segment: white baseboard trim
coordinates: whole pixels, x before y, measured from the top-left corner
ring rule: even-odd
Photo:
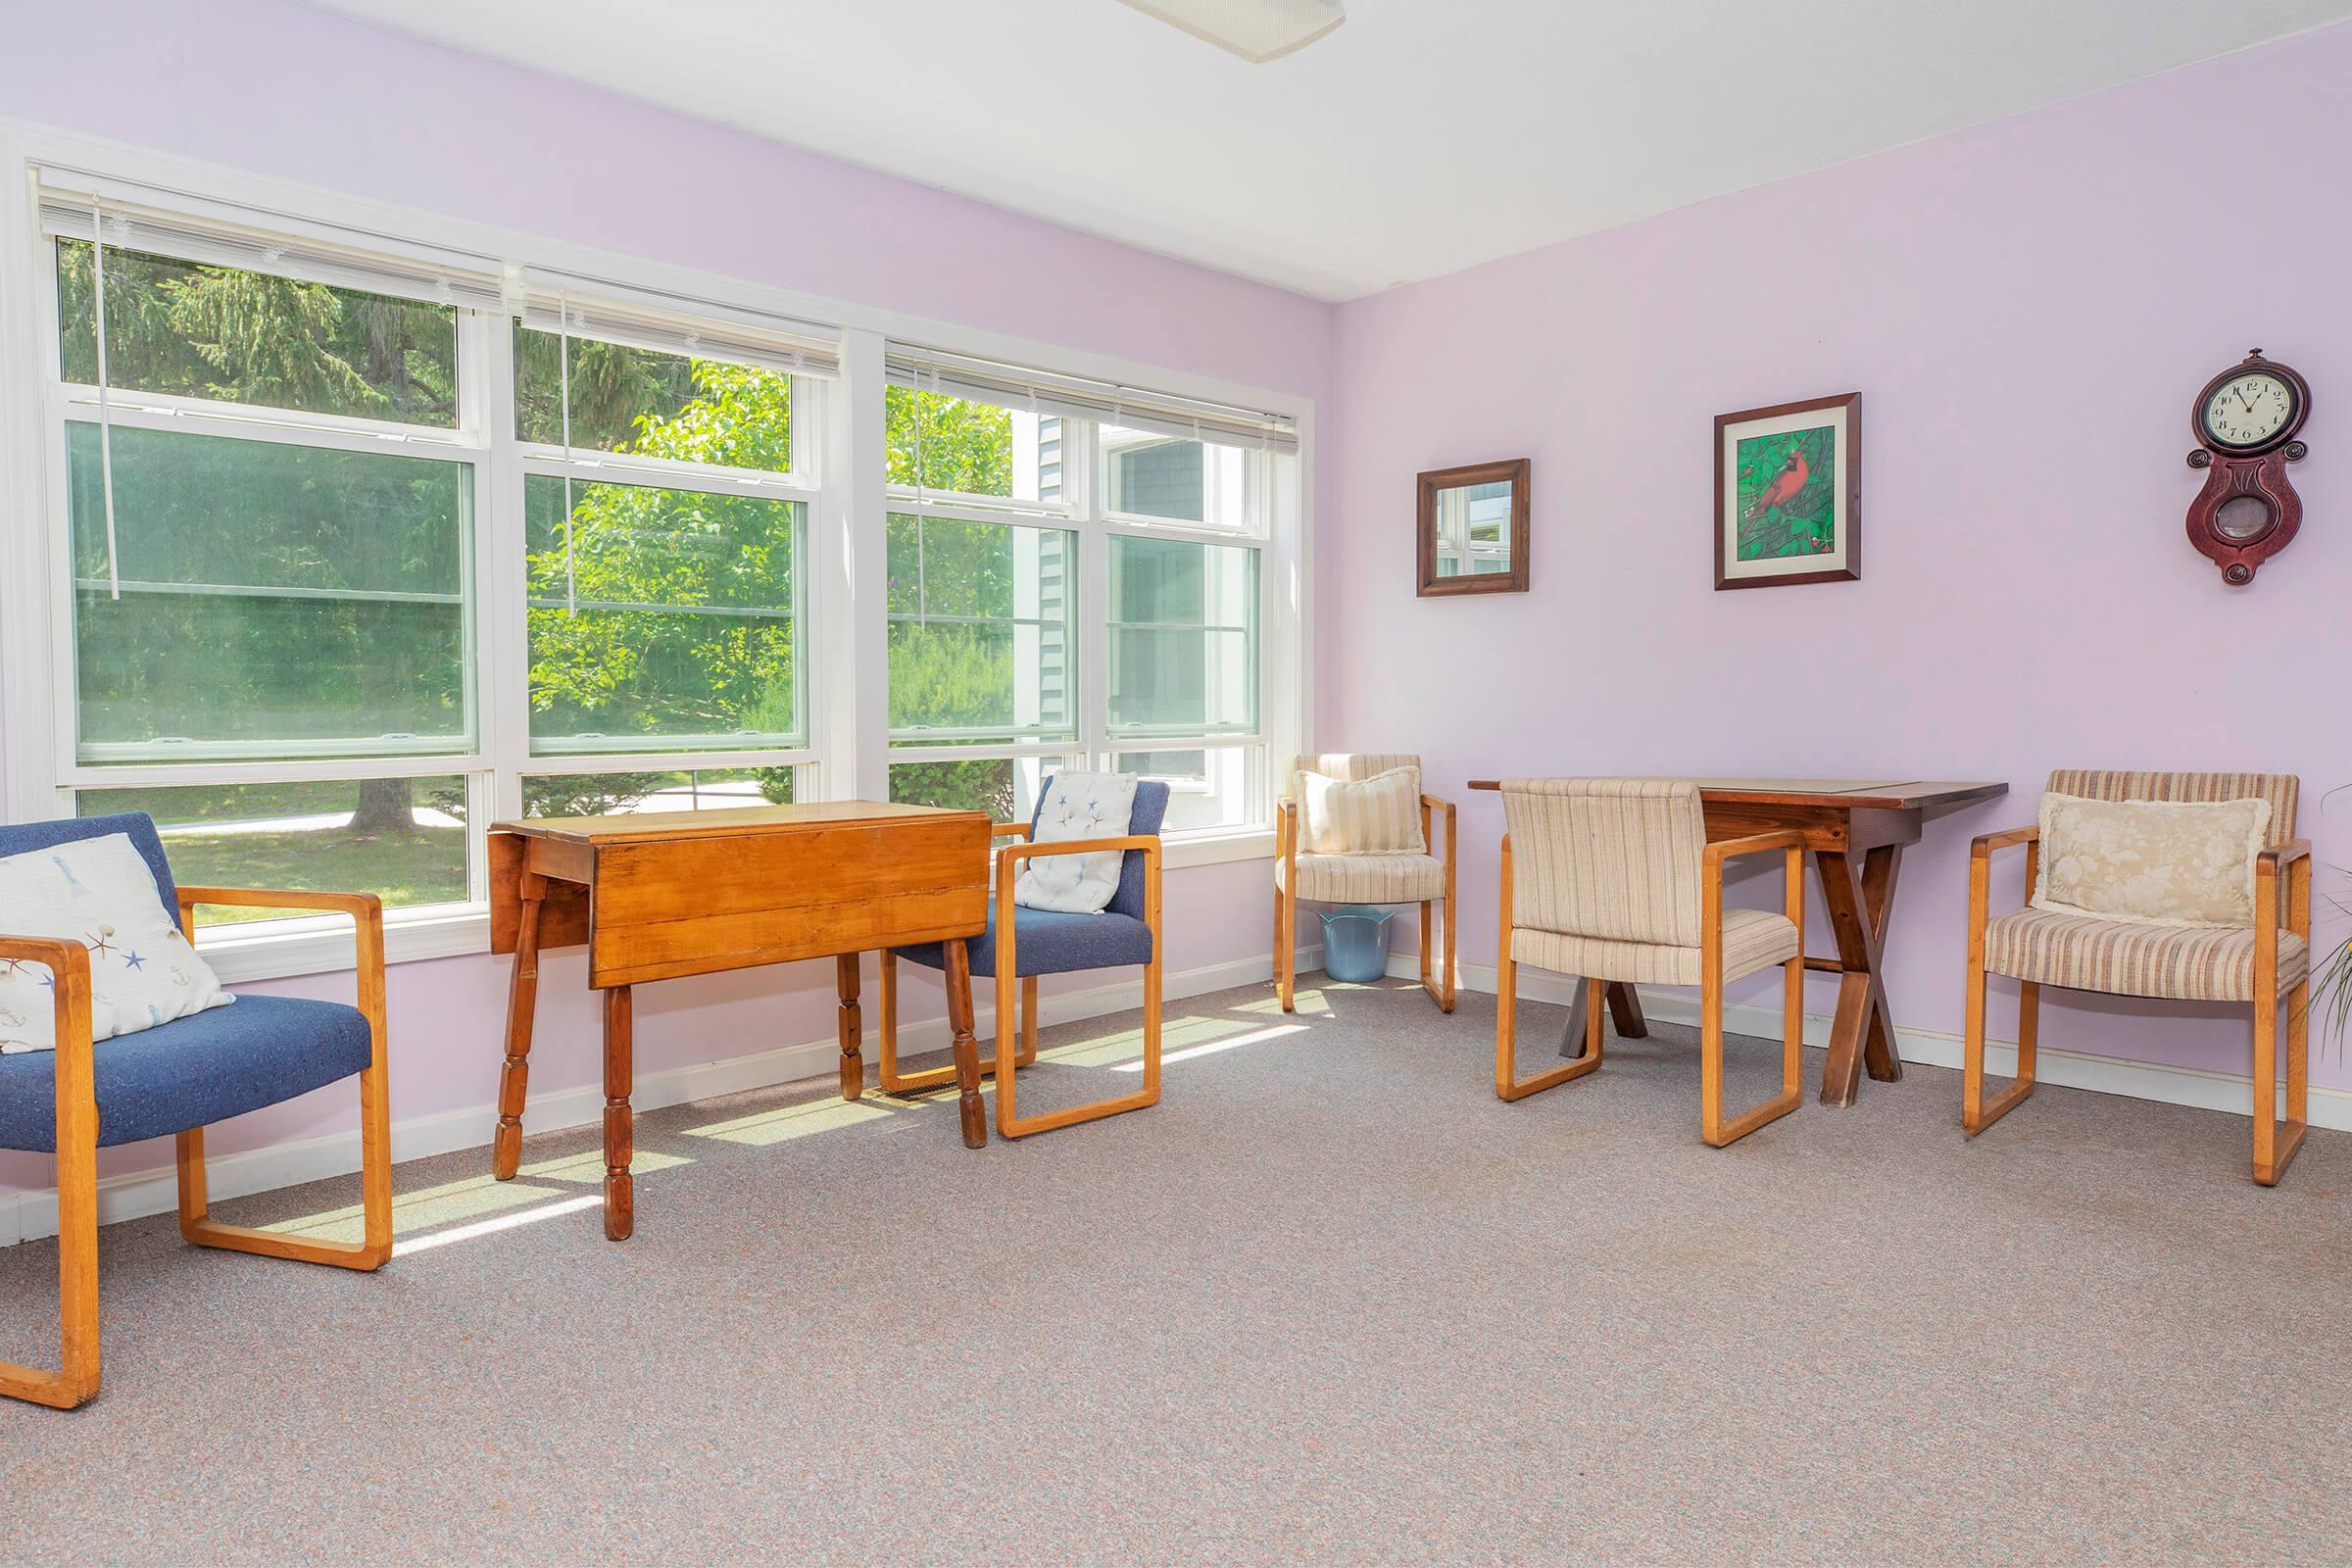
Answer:
[[[817,1076],[833,1079],[839,1045],[831,1037],[751,1054],[673,1068],[637,1077],[631,1103],[640,1111]],[[360,1139],[356,1129],[214,1157],[207,1162],[209,1197],[218,1200],[359,1172]],[[391,1130],[393,1158],[404,1161],[489,1145],[497,1118],[494,1101],[396,1123]],[[166,1165],[102,1178],[97,1199],[101,1225],[176,1211],[175,1170]],[[524,1126],[532,1134],[597,1124],[604,1114],[601,1087],[586,1085],[528,1097]],[[1043,998],[1043,1023],[1079,1021],[1142,1005],[1141,971],[1132,979]],[[23,1190],[0,1201],[0,1246],[54,1236],[58,1224],[55,1189]],[[1176,1000],[1272,979],[1270,956],[1200,967],[1166,976],[1162,996]],[[900,1046],[910,1054],[947,1050],[951,1040],[945,1018],[904,1021]],[[993,987],[975,984],[975,1031],[985,1043],[994,1032]],[[866,1056],[874,1060],[876,1032],[867,1030]],[[1320,949],[1301,956],[1320,963]]]
[[[2251,1077],[2069,1051],[2043,1044],[2037,1052],[2036,1083],[2252,1116]],[[1959,1070],[1963,1064],[1963,1041],[1959,1034],[1896,1027],[1896,1049],[1902,1063]],[[1695,991],[1641,987],[1640,996],[1645,1015],[1695,1027],[1700,1013]],[[2317,1129],[2352,1130],[2352,1091],[2316,1086],[2309,1091],[2309,1124]],[[1732,1003],[1725,1007],[1728,1031],[1777,1039],[1783,1023],[1778,1006]],[[1566,1004],[1574,1000],[1574,984],[1565,977],[1522,968],[1519,989],[1524,999]],[[2005,1080],[2016,1071],[2015,1042],[1987,1039],[1987,1075]],[[1457,985],[1493,995],[1497,985],[1494,966],[1457,963]],[[1827,1015],[1806,1014],[1804,1040],[1811,1047],[1827,1046],[1831,1020]],[[1392,954],[1389,972],[1395,978],[1418,979],[1418,958],[1413,953]],[[2278,1115],[2284,1115],[2284,1088],[2279,1089]]]

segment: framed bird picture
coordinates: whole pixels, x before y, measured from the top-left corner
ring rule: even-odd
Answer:
[[[1858,506],[1860,464],[1859,393],[1725,414],[1715,419],[1716,455],[1715,514],[1713,527],[1716,589],[1856,580],[1860,577]]]

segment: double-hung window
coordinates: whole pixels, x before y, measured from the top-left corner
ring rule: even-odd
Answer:
[[[1263,821],[1268,808],[1263,691],[1267,585],[1262,567],[1279,489],[1296,483],[1296,433],[1272,416],[896,345],[886,355],[886,482],[890,508],[891,788],[895,799],[983,808],[1002,820],[1026,816],[1042,777],[1062,766],[1106,768],[1165,779],[1172,785],[1170,832],[1235,830]]]
[[[376,889],[393,907],[465,903],[473,887],[466,823],[484,802],[474,559],[485,469],[471,313],[395,275],[373,290],[268,270],[274,256],[174,243],[168,227],[52,206],[43,224],[55,360],[47,403],[57,531],[50,624],[62,630],[53,747],[78,814],[145,808],[164,829],[184,881]],[[267,911],[202,911],[228,919]]]
[[[42,518],[0,552],[10,662],[10,808],[15,815],[149,811],[183,882],[375,891],[387,905],[394,956],[478,948],[492,820],[843,799],[881,769],[890,797],[1023,818],[1055,769],[1126,770],[1171,783],[1170,834],[1232,836],[1199,855],[1248,854],[1269,815],[1269,745],[1296,728],[1299,462],[1293,416],[887,342],[881,379],[841,388],[842,332],[764,311],[134,185],[36,168]],[[240,977],[335,964],[346,923],[279,911],[199,908],[198,923],[272,921],[204,934]],[[834,417],[844,396],[882,402],[879,472],[870,421]]]
[[[666,309],[631,292],[506,267],[462,273],[43,193],[41,237],[48,330],[54,775],[62,806],[83,815],[137,808],[155,816],[182,881],[376,891],[397,922],[475,909],[484,896],[483,829],[493,817],[756,804],[808,794],[810,684],[805,583],[828,345],[733,315]],[[276,911],[199,909],[199,922],[270,918]]]
[[[816,402],[797,349],[739,342],[728,359],[712,357],[705,333],[573,301],[541,285],[513,328],[514,422],[521,478],[528,737],[521,806],[530,816],[787,802],[808,793],[800,775],[811,763],[806,598]]]

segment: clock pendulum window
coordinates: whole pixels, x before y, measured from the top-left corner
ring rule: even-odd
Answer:
[[[2301,523],[2302,504],[2287,475],[2286,465],[2306,457],[2308,449],[2297,437],[2308,416],[2311,401],[2308,383],[2295,370],[2268,360],[2255,348],[2244,362],[2213,378],[2199,394],[2191,415],[2192,432],[2201,445],[2187,456],[2189,467],[2207,471],[2206,481],[2187,512],[2186,528],[2191,544],[2215,563],[2227,584],[2249,585],[2258,567],[2291,542]]]

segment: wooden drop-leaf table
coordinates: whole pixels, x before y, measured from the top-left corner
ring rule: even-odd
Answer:
[[[590,988],[604,993],[606,1231],[615,1241],[632,1234],[632,987],[637,983],[824,956],[836,959],[841,1096],[852,1101],[862,1093],[859,954],[936,940],[944,945],[962,1136],[976,1150],[986,1143],[965,940],[984,931],[992,826],[984,812],[854,801],[769,807],[499,822],[488,833],[493,953],[514,954],[492,1166],[501,1181],[516,1173],[541,953],[585,944]]]

